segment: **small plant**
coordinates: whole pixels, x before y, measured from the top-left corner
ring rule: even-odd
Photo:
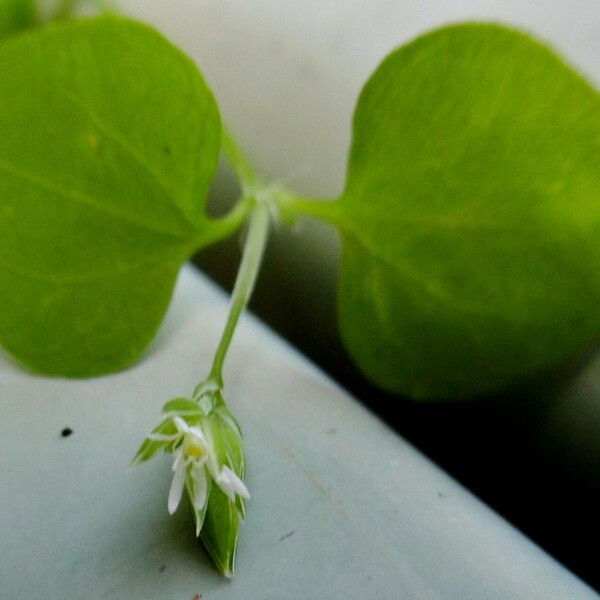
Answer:
[[[154,336],[168,306],[179,269],[195,252],[247,226],[245,245],[227,322],[210,371],[189,396],[166,403],[162,422],[146,437],[134,461],[143,462],[164,451],[175,455],[168,509],[174,513],[186,489],[198,534],[222,574],[232,575],[239,528],[249,494],[244,483],[245,463],[241,431],[224,400],[223,365],[239,318],[251,296],[273,217],[289,225],[306,216],[323,220],[339,230],[343,246],[338,305],[341,338],[360,369],[381,388],[418,399],[456,398],[488,393],[524,380],[591,346],[600,331],[600,105],[599,93],[549,49],[526,34],[501,26],[477,23],[448,26],[422,36],[388,55],[366,84],[356,106],[345,190],[339,198],[327,201],[301,197],[290,190],[263,180],[221,123],[217,104],[195,65],[157,32],[143,24],[114,16],[60,22],[8,37],[0,44],[0,342],[25,367],[36,373],[88,378],[135,364]],[[228,216],[214,220],[205,214],[204,201],[222,150],[240,179],[242,195]],[[32,26],[35,21],[25,3],[0,3],[0,34]]]

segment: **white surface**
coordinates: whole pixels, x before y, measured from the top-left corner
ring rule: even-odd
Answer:
[[[257,321],[244,317],[228,363],[226,397],[245,430],[248,465],[248,484],[253,495],[241,536],[236,577],[231,583],[217,576],[194,541],[189,515],[183,509],[171,520],[165,507],[170,474],[167,457],[130,470],[128,464],[145,432],[156,423],[160,407],[170,397],[187,393],[206,372],[228,308],[225,296],[189,267],[182,274],[171,310],[157,341],[142,363],[125,373],[84,382],[31,377],[0,357],[0,598],[7,600],[89,600],[106,598],[124,600],[188,600],[198,592],[204,599],[400,600],[575,600],[599,597],[431,464]],[[64,439],[59,433],[68,425],[75,433]]]
[[[387,53],[427,30],[452,22],[470,20],[498,21],[522,28],[549,42],[596,83],[600,83],[600,0],[396,0],[116,0],[125,10],[156,25],[197,61],[215,94],[226,120],[264,172],[272,178],[284,181],[300,192],[324,197],[337,195],[341,191],[345,174],[345,160],[349,143],[351,114],[362,85]]]

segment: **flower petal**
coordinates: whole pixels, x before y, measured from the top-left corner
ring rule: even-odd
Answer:
[[[173,421],[176,427],[181,434],[189,433],[189,429],[188,425],[184,419],[177,415],[173,417]]]
[[[165,442],[173,441],[180,437],[180,434],[172,434],[170,435],[158,433],[150,433],[146,438],[152,441]]]
[[[206,471],[203,465],[194,469],[194,479],[195,483],[194,490],[195,492],[194,505],[197,510],[201,510],[204,506],[206,504],[208,488],[208,483]]]
[[[246,499],[250,499],[250,495],[248,489],[239,477],[235,473],[235,472],[228,467],[224,466],[216,479],[216,482],[219,487],[228,497],[231,501],[235,501],[235,496],[236,494]]]
[[[194,519],[196,527],[196,538],[200,535],[205,518],[208,506],[207,499],[210,493],[211,481],[205,471],[204,474],[206,486],[205,499],[203,506],[198,508],[196,505],[196,499],[197,495],[196,492],[197,484],[196,484],[198,473],[192,472],[192,475],[186,479],[186,485],[191,504],[193,509]],[[197,463],[193,468],[198,469]],[[203,486],[201,482],[199,486]]]
[[[180,448],[175,452],[175,455],[172,466],[172,471],[175,472],[178,468],[181,462],[184,462],[183,450],[184,449]]]
[[[193,426],[188,428],[188,434],[193,435],[193,436],[201,441],[202,445],[207,446],[208,442],[204,432],[200,428],[196,426]]]
[[[168,502],[168,510],[171,515],[175,513],[180,503],[182,496],[185,483],[187,469],[185,461],[180,459],[181,455],[177,455],[176,462],[177,462],[174,474],[169,493]]]
[[[216,458],[214,452],[210,452],[207,457],[206,463],[206,467],[209,473],[213,480],[217,480],[220,474]]]

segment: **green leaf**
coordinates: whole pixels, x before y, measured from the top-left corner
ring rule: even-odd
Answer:
[[[600,100],[597,91],[546,47],[522,33],[495,25],[469,24],[444,28],[423,36],[388,56],[363,89],[355,112],[347,181],[343,197],[328,208],[329,218],[339,225],[344,243],[339,298],[339,321],[344,344],[365,374],[383,388],[418,398],[462,397],[493,391],[524,379],[588,347],[600,334]]]
[[[238,496],[235,502],[231,502],[227,496],[221,491],[217,485],[211,485],[207,505],[200,537],[201,541],[221,573],[227,577],[231,577],[234,572],[236,551],[240,525],[245,515],[245,508],[243,499]],[[226,463],[243,481],[245,474],[245,462],[240,429],[223,400],[219,398],[218,405],[208,418],[203,421],[203,427],[211,437],[219,463],[219,469]]]
[[[62,24],[11,38],[0,45],[0,284],[0,343],[20,361],[34,371],[71,376],[87,376],[110,372],[131,365],[152,340],[166,310],[180,265],[197,249],[229,234],[239,223],[229,219],[211,221],[204,214],[204,200],[217,163],[220,141],[220,119],[213,97],[193,63],[155,31],[146,26],[113,16]]]
[[[33,26],[36,22],[36,17],[35,4],[34,0],[0,0],[0,39],[21,31]]]

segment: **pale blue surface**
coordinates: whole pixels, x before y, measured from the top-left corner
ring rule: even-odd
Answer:
[[[155,346],[140,365],[122,374],[83,382],[30,377],[6,360],[0,360],[0,393],[3,417],[0,423],[0,597],[4,600],[89,600],[107,598],[123,600],[188,600],[197,592],[205,599],[402,600],[580,600],[599,597],[464,490],[257,321],[246,317],[236,337],[226,372],[226,395],[246,434],[248,485],[253,495],[241,536],[236,576],[231,583],[218,576],[194,541],[190,519],[183,509],[171,520],[165,510],[170,471],[167,457],[133,469],[127,466],[145,432],[155,423],[162,403],[172,396],[188,393],[207,369],[227,311],[227,297],[188,267],[181,277],[172,308]],[[68,439],[59,435],[67,425],[75,431]]]

